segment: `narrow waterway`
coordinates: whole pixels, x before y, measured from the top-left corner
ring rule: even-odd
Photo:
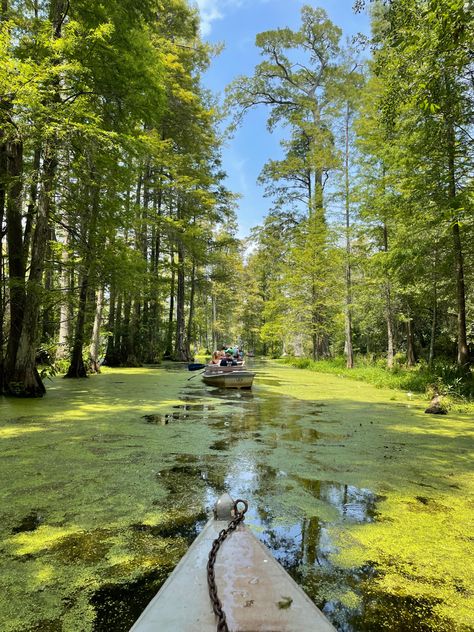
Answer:
[[[3,452],[15,476],[2,491],[6,509],[3,530],[4,569],[9,570],[4,627],[9,632],[126,632],[199,532],[220,493],[249,500],[248,525],[341,632],[459,630],[472,630],[472,566],[467,564],[469,540],[467,489],[473,474],[468,462],[473,438],[469,419],[463,417],[436,419],[423,414],[423,401],[414,401],[411,394],[379,390],[361,383],[256,361],[257,378],[251,392],[205,387],[198,374],[188,374],[182,365],[132,370],[119,370],[79,382],[56,380],[44,402],[1,401]],[[36,617],[20,603],[21,593],[30,594]],[[16,575],[23,568],[27,580]]]

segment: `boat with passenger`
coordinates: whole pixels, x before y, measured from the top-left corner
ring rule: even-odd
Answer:
[[[335,628],[275,559],[270,552],[252,533],[243,522],[247,505],[246,501],[234,501],[227,493],[218,500],[212,517],[159,591],[133,626],[129,632],[216,632],[242,631],[263,632],[335,632]],[[244,503],[245,509],[238,509]]]
[[[207,365],[202,375],[202,379],[206,385],[224,388],[251,389],[256,373],[248,370],[241,363],[233,366]]]

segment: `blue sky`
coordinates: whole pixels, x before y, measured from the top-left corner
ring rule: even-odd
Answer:
[[[343,38],[362,32],[369,33],[369,17],[365,14],[355,14],[352,9],[353,0],[260,0],[194,0],[201,13],[201,30],[203,37],[212,43],[222,43],[225,47],[222,53],[214,59],[210,69],[203,78],[204,84],[215,93],[223,95],[225,87],[238,75],[252,75],[255,67],[262,59],[255,43],[256,33],[281,27],[289,27],[297,31],[300,24],[300,8],[306,4],[325,9],[330,19],[343,30]],[[224,147],[223,156],[223,167],[228,175],[227,186],[234,192],[241,194],[238,211],[240,237],[247,236],[251,227],[260,223],[268,211],[271,201],[263,197],[263,189],[257,185],[256,180],[265,162],[270,158],[277,158],[281,155],[278,133],[270,134],[266,128],[267,109],[262,106],[248,113],[242,125]]]

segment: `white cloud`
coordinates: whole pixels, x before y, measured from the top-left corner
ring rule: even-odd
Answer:
[[[207,36],[211,31],[213,22],[224,17],[223,11],[231,7],[238,7],[243,4],[243,0],[194,0],[199,10],[201,18],[201,32],[203,36]]]

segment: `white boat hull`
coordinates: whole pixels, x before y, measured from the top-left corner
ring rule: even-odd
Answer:
[[[262,543],[242,523],[224,542],[218,552],[215,567],[216,584],[229,629],[233,631],[272,632],[336,632],[333,626],[274,558]],[[210,520],[171,575],[131,629],[132,632],[216,632],[216,622],[208,592],[206,567],[213,542],[227,525],[229,520],[220,517]]]
[[[203,381],[208,385],[223,388],[251,389],[255,375],[255,373],[244,369],[240,366],[218,367],[220,366],[208,366],[202,376]]]

